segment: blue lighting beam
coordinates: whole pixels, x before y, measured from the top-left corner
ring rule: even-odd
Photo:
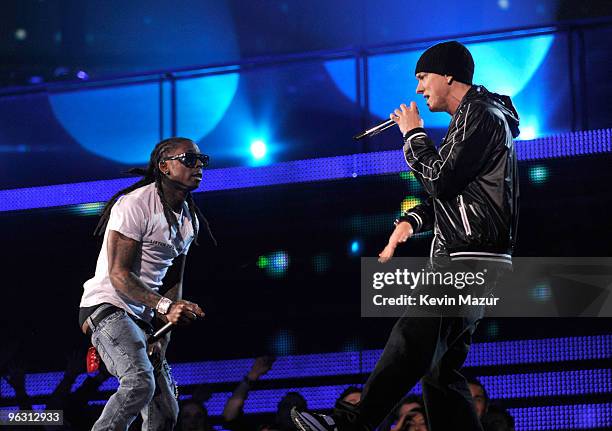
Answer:
[[[363,176],[392,174],[408,170],[400,152],[393,151],[362,153],[352,155],[284,162],[260,167],[236,167],[206,170],[203,183],[196,192],[206,192],[298,183],[347,179]],[[0,190],[0,212],[73,205],[106,201],[118,190],[134,183],[137,179],[131,178],[107,180],[14,189]],[[518,159],[522,161],[539,160],[605,153],[612,153],[612,129],[597,130],[568,133],[526,141],[516,141]]]

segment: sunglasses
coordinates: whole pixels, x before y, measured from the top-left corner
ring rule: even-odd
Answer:
[[[183,153],[162,159],[162,161],[174,160],[178,160],[185,166],[189,168],[194,168],[199,160],[204,168],[208,166],[210,158],[208,155],[203,154],[199,153],[187,152],[188,153]]]

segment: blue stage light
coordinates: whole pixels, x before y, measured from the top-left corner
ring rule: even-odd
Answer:
[[[531,126],[521,126],[520,129],[520,134],[518,138],[518,139],[523,140],[530,140],[535,139],[537,135],[535,127]]]
[[[534,430],[553,430],[557,429],[561,430],[578,429],[612,429],[612,403],[604,404],[587,404],[516,408],[507,409],[515,420],[516,429],[528,431]]]
[[[503,40],[470,43],[466,44],[473,56],[476,65],[473,83],[484,85],[491,91],[507,95],[511,97],[518,95],[528,84],[545,59],[555,38],[553,34],[546,34]],[[442,113],[434,113],[430,112],[423,98],[415,94],[416,80],[402,79],[398,81],[397,76],[408,77],[412,75],[414,68],[423,50],[368,56],[369,110],[378,117],[386,119],[394,108],[411,100],[415,100],[427,127],[444,128],[448,127],[449,115]],[[326,69],[341,92],[349,99],[356,103],[355,80],[355,62],[347,60],[327,61]],[[535,116],[535,112],[519,112],[522,118],[530,114]]]
[[[270,254],[268,258],[269,264],[267,268],[269,272],[280,275],[283,274],[287,271],[289,264],[289,255],[284,251],[278,251]]]
[[[504,399],[579,395],[596,394],[604,394],[612,391],[612,369],[592,369],[587,370],[516,374],[491,376],[480,376],[479,379],[487,390],[491,399]]]
[[[349,101],[355,102],[357,97],[356,74],[356,60],[353,58],[346,59],[332,60],[325,62],[325,67],[327,72],[333,79],[335,84]]]
[[[612,360],[612,335],[477,343],[471,347],[465,367],[486,367],[525,364],[540,364],[573,361]],[[612,391],[612,370],[595,369],[574,371],[484,377],[496,397],[503,398],[519,397],[508,390],[518,394],[528,394],[524,391],[543,391],[550,395],[560,394],[608,393]],[[361,351],[300,355],[280,356],[269,373],[261,378],[265,380],[294,379],[321,376],[352,375],[372,372],[382,350],[365,350]],[[253,358],[172,364],[173,375],[181,385],[196,385],[206,383],[221,383],[238,382],[251,367]],[[53,392],[63,377],[63,372],[26,374],[26,392],[31,396],[48,395]],[[0,379],[0,394],[3,399],[16,397],[14,390],[4,379]],[[110,378],[100,386],[100,391],[116,390],[118,383],[115,378]],[[279,333],[278,341],[282,339],[286,346],[291,346],[293,342],[292,333]],[[81,373],[72,387],[73,392],[80,386],[87,376]]]
[[[159,107],[159,84],[155,82],[115,87],[86,89],[75,92],[50,93],[49,98],[50,105],[58,121],[73,138],[87,150],[99,156],[121,163],[144,163],[148,161],[152,144],[159,141],[160,120]],[[237,72],[227,74],[180,80],[176,84],[177,104],[177,134],[199,141],[214,129],[225,114],[237,90],[239,78]],[[80,79],[87,79],[82,74]],[[166,97],[168,104],[170,98]],[[166,124],[167,131],[170,126]]]
[[[15,39],[19,41],[23,41],[27,38],[28,34],[26,30],[22,28],[19,28],[15,30],[14,35]]]
[[[360,176],[394,174],[408,170],[405,162],[394,150],[315,159],[289,161],[261,167],[241,167],[214,169],[207,170],[203,181],[197,192],[217,191],[284,184],[290,184],[314,181],[338,180],[352,178],[354,172]],[[108,180],[4,190],[0,190],[0,211],[9,211],[71,205],[85,203],[106,201],[120,189],[131,185],[138,179],[132,178]],[[537,160],[612,152],[612,129],[569,133],[527,141],[515,141],[518,160]]]
[[[259,160],[265,157],[267,153],[267,147],[266,143],[262,140],[261,139],[257,139],[252,142],[250,146],[250,150],[253,157],[257,160]]]
[[[285,355],[289,355],[294,352],[295,348],[295,339],[293,333],[289,330],[281,330],[271,339],[271,349],[273,353],[277,356]]]
[[[350,253],[353,255],[358,255],[360,252],[362,248],[362,245],[360,241],[358,240],[353,240],[350,244]]]
[[[81,216],[95,216],[100,215],[105,205],[105,202],[96,202],[92,203],[87,203],[76,205],[70,208],[70,213]]]
[[[225,74],[178,80],[176,88],[177,94],[177,134],[192,139],[196,142],[200,141],[213,131],[218,124],[223,118],[232,103],[238,87],[240,75],[236,73],[227,73]],[[227,146],[225,142],[209,142],[205,141],[202,151],[213,154],[222,152]]]
[[[265,255],[259,256],[257,261],[257,265],[260,269],[265,270],[268,275],[275,278],[282,277],[286,272],[288,268],[290,261],[288,253],[284,251],[278,251]]]
[[[508,409],[517,422],[517,430],[585,429],[594,428],[603,429],[612,425],[612,412],[610,408],[612,404],[579,405],[569,406],[549,406]],[[329,409],[333,407],[336,400],[347,385],[292,387],[277,389],[254,390],[250,392],[244,406],[244,414],[255,414],[270,413],[276,411],[279,400],[289,391],[295,391],[300,393],[307,399],[309,407],[314,410]],[[210,416],[220,416],[228,399],[231,395],[231,392],[213,393],[205,404]],[[421,385],[417,384],[409,393],[417,395],[422,393]],[[481,377],[480,381],[484,384],[490,394],[487,377]],[[528,387],[537,384],[538,378],[531,383],[526,383],[526,393],[530,392]],[[89,405],[104,405],[106,401],[91,401]],[[506,386],[513,384],[511,382],[505,381]],[[520,397],[520,390],[516,395]],[[572,383],[569,379],[567,385]],[[497,399],[493,395],[491,399]],[[598,384],[602,381],[598,379]],[[357,386],[354,381],[353,385]]]
[[[546,166],[538,165],[539,166],[534,166],[529,169],[529,178],[532,183],[539,184],[543,183],[547,181],[549,176],[549,171]]]

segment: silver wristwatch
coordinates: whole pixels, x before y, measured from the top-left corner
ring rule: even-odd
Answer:
[[[170,299],[165,297],[161,297],[155,308],[158,313],[163,315],[167,314],[170,308],[173,303]]]

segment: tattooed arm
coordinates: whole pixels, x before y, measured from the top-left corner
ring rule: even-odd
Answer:
[[[133,300],[146,305],[154,309],[162,296],[144,284],[132,270],[133,265],[141,245],[140,243],[114,230],[110,230],[108,236],[109,277],[114,288]],[[180,299],[181,289],[181,281],[177,286],[170,288],[169,293],[174,291],[176,298],[170,297],[174,301],[165,317],[172,323],[186,324],[198,317],[203,317],[204,313],[197,304]]]
[[[165,291],[164,296],[174,301],[182,299],[182,293],[183,277],[185,266],[186,255],[182,254],[175,258],[171,267],[169,268],[163,281],[163,287]]]

